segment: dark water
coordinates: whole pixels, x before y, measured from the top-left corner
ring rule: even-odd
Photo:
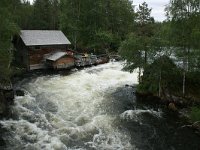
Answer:
[[[12,119],[0,121],[0,149],[10,150],[14,149],[19,150],[38,150],[42,149],[47,150],[138,150],[196,150],[200,149],[200,136],[193,130],[183,126],[187,123],[185,119],[180,117],[180,115],[169,111],[163,106],[152,104],[144,103],[136,99],[133,87],[125,86],[127,84],[133,85],[137,84],[137,73],[130,73],[122,71],[122,63],[110,63],[98,66],[71,73],[66,75],[62,73],[50,75],[44,75],[28,77],[15,86],[25,90],[25,96],[15,97],[15,104],[12,108],[13,115]]]
[[[131,143],[139,149],[144,150],[151,150],[149,149],[156,150],[200,150],[200,137],[193,129],[183,126],[188,123],[185,118],[182,117],[178,114],[174,112],[169,111],[168,109],[163,106],[156,105],[151,103],[152,104],[145,103],[138,101],[134,94],[129,95],[132,91],[131,88],[119,88],[114,95],[118,102],[125,101],[125,103],[117,104],[117,105],[121,106],[121,112],[128,110],[136,110],[132,113],[137,115],[131,118],[130,116],[126,119],[120,122],[119,126],[124,129],[124,128],[130,133],[131,137]],[[131,104],[130,97],[137,100]],[[152,110],[150,111],[140,111],[142,110]],[[161,112],[159,115],[157,112]],[[156,111],[155,115],[153,112]]]

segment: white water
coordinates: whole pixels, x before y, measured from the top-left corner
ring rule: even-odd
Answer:
[[[140,118],[141,120],[140,115],[141,115],[145,113],[146,113],[150,114],[156,117],[159,117],[160,118],[162,114],[162,112],[160,110],[156,111],[150,109],[144,110],[139,109],[135,110],[128,110],[124,112],[120,115],[120,118],[126,120],[134,120],[136,122],[141,122]]]
[[[20,88],[26,89],[26,94],[27,95],[15,98],[15,105],[12,111],[20,118],[17,120],[8,120],[0,122],[3,126],[5,128],[12,132],[13,137],[8,138],[13,149],[42,149],[49,150],[54,149],[58,150],[71,149],[98,149],[107,150],[120,149],[127,150],[136,148],[130,144],[130,135],[127,133],[120,130],[114,126],[113,121],[120,116],[109,115],[102,105],[108,101],[113,101],[107,97],[119,87],[125,86],[125,84],[137,84],[137,72],[131,73],[122,71],[122,63],[116,62],[114,63],[110,63],[74,72],[67,76],[54,75],[52,76],[41,76],[36,78],[30,79],[30,81],[21,83]]]

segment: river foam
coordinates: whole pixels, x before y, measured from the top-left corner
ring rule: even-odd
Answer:
[[[136,110],[128,110],[124,112],[120,115],[120,118],[124,120],[133,120],[137,122],[141,121],[141,115],[146,114],[144,113],[148,114],[152,115],[152,116],[161,118],[162,114],[163,113],[159,110],[157,111],[150,109],[144,110],[138,109],[134,109]]]
[[[130,135],[124,131],[122,131],[115,126],[113,122],[119,117],[117,116],[111,115],[102,107],[102,103],[109,101],[109,95],[115,91],[119,87],[124,86],[127,84],[137,84],[137,72],[130,73],[128,72],[122,71],[123,66],[121,62],[114,62],[97,66],[91,68],[87,68],[79,71],[74,70],[73,73],[67,76],[57,75],[40,76],[38,77],[32,78],[27,82],[21,83],[19,88],[26,89],[26,96],[15,97],[15,104],[12,110],[16,117],[16,119],[6,120],[0,122],[3,127],[9,131],[9,135],[7,135],[7,149],[11,148],[14,149],[44,149],[48,150],[55,149],[62,150],[66,149],[79,150],[90,149],[111,150],[120,149],[124,150],[135,149],[134,145],[131,145],[130,140]]]

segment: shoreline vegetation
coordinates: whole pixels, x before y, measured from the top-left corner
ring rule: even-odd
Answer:
[[[200,13],[199,2],[195,1],[185,1],[173,0],[175,1],[170,1],[165,10],[168,19],[162,23],[156,23],[152,21],[151,13],[152,9],[148,7],[148,4],[144,2],[138,8],[136,17],[137,21],[134,32],[131,33],[121,44],[119,48],[119,53],[127,62],[124,69],[132,72],[132,71],[139,67],[139,73],[138,77],[139,83],[137,87],[137,93],[141,98],[143,100],[157,104],[161,103],[173,111],[178,112],[183,108],[187,108],[187,113],[186,114],[191,122],[195,122],[195,126],[200,120],[200,80],[199,78],[200,72]]]
[[[174,96],[166,98],[160,97],[151,93],[141,93],[136,90],[136,95],[139,101],[146,103],[156,104],[158,105],[162,105],[173,113],[177,114],[177,113],[182,117],[186,119],[188,124],[182,127],[186,127],[194,129],[199,136],[200,134],[200,101],[196,99],[191,100],[191,98],[176,97]]]

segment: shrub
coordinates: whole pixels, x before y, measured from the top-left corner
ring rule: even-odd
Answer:
[[[192,109],[190,113],[190,117],[192,121],[200,121],[200,107],[192,107]]]

